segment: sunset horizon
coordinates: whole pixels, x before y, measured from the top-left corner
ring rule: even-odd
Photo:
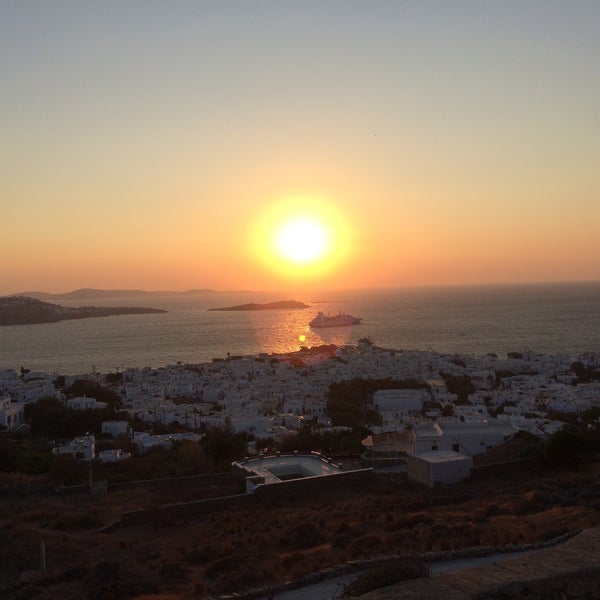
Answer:
[[[600,597],[600,66],[600,0],[107,0],[0,0],[0,532],[0,598],[65,598],[324,600],[348,598],[564,597]]]
[[[288,299],[306,299],[306,297],[319,292],[326,293],[360,292],[397,290],[401,291],[446,289],[539,287],[600,285],[600,279],[576,280],[503,281],[452,283],[429,283],[408,285],[379,285],[350,287],[346,286],[334,287],[325,285],[308,287],[252,288],[229,286],[231,287],[195,286],[179,288],[157,287],[148,286],[144,287],[123,287],[109,286],[105,287],[83,286],[64,288],[48,288],[32,287],[0,293],[0,296],[11,296],[31,294],[41,294],[51,296],[64,296],[88,292],[92,295],[96,292],[106,297],[113,293],[121,295],[129,292],[137,294],[160,295],[189,295],[210,293],[221,294],[240,294],[278,296]]]
[[[600,5],[549,3],[530,0],[515,6],[457,2],[361,2],[301,3],[251,2],[239,5],[206,2],[162,4],[5,3],[0,10],[0,69],[4,82],[0,106],[4,117],[0,187],[3,233],[0,239],[0,295],[33,288],[51,292],[82,288],[302,290],[600,280],[600,202],[600,120],[597,109],[600,92],[595,60],[600,53]]]

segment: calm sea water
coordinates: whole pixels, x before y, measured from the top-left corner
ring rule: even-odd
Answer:
[[[269,294],[239,293],[209,293],[185,296],[123,297],[95,300],[60,302],[65,305],[149,306],[169,310],[163,314],[116,316],[37,325],[0,327],[0,368],[19,368],[24,366],[32,370],[68,374],[88,372],[94,369],[104,372],[120,368],[208,362],[217,357],[292,351],[303,345],[356,343],[361,337],[369,337],[376,345],[405,350],[429,350],[480,355],[491,352],[501,355],[511,351],[531,350],[547,354],[592,352],[600,354],[600,285],[596,283],[370,290],[324,293],[303,298]],[[206,309],[253,302],[267,302],[292,298],[311,305],[310,309],[249,312],[213,312]],[[362,318],[364,323],[352,327],[310,330],[307,324],[319,309],[331,313],[346,312]]]

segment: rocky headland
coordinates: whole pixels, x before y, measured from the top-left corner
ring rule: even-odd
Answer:
[[[24,296],[9,296],[0,298],[0,326],[49,323],[72,319],[78,319],[116,315],[158,313],[163,313],[167,311],[161,309],[138,307],[99,307],[93,306],[67,307],[42,301],[37,299]]]

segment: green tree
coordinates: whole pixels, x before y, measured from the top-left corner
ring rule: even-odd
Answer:
[[[306,427],[295,434],[284,436],[277,445],[278,449],[283,452],[289,452],[296,451],[303,452],[318,451],[328,455],[335,454],[360,453],[362,451],[361,440],[368,436],[368,431],[364,428],[356,428],[349,430],[335,430],[313,431],[310,427]]]
[[[445,372],[440,372],[440,376],[444,379],[448,392],[457,396],[456,404],[470,404],[468,397],[471,393],[472,395],[476,390],[471,378],[466,374],[455,375]]]
[[[446,404],[443,408],[441,413],[443,417],[450,417],[454,415],[454,406],[451,404]]]
[[[99,384],[94,381],[88,380],[76,380],[71,386],[67,387],[64,391],[67,396],[87,397],[96,399],[97,401],[106,403],[114,410],[120,407],[121,401],[120,396],[114,391]]]
[[[105,381],[109,384],[114,385],[118,385],[123,383],[123,373],[121,372],[110,372],[105,375]]]
[[[595,380],[596,381],[600,380],[600,370],[594,369],[593,367],[584,365],[581,361],[575,361],[570,365],[570,369],[577,377],[578,383],[588,383]]]
[[[36,403],[30,403],[25,406],[25,417],[30,426],[32,436],[41,436],[56,439],[62,439],[84,434],[88,432],[96,434],[100,433],[102,422],[114,418],[114,412],[111,408],[79,410],[67,408],[63,403],[50,396],[39,399]]]
[[[181,467],[182,475],[193,475],[206,473],[210,471],[212,466],[202,450],[202,448],[199,443],[184,440],[177,445],[177,450]]]
[[[543,450],[543,456],[547,461],[560,464],[576,464],[586,457],[589,453],[590,447],[589,440],[585,433],[574,427],[563,427],[562,429],[549,436],[544,445]]]
[[[360,427],[376,422],[377,416],[373,411],[365,412],[365,405],[369,402],[372,395],[375,391],[387,389],[429,389],[428,384],[420,380],[395,380],[391,378],[379,379],[371,379],[355,378],[348,381],[334,382],[330,384],[327,401],[327,413],[332,419],[334,425],[341,425],[351,427]]]
[[[242,458],[246,454],[248,437],[245,433],[239,433],[235,434],[222,429],[217,428],[207,431],[201,441],[201,445],[205,455],[213,462],[217,471],[229,471],[231,468],[231,463]]]
[[[63,438],[68,437],[67,421],[66,416],[67,410],[63,403],[52,397],[48,396],[39,399],[36,403],[29,403],[25,405],[24,414],[25,418],[29,424],[32,436],[43,436],[51,438]]]

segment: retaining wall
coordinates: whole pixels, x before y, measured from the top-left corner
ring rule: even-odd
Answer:
[[[258,486],[252,494],[244,494],[172,504],[126,512],[121,515],[121,522],[122,526],[153,523],[176,518],[184,518],[211,511],[250,506],[254,503],[264,503],[274,500],[279,500],[297,497],[344,487],[363,486],[372,479],[372,469],[362,469],[364,470],[348,471],[333,475],[309,477],[272,484]]]
[[[362,595],[359,600],[448,600],[494,600],[514,598],[545,599],[583,599],[600,598],[600,527],[587,530],[561,544],[540,550],[521,557],[504,559],[491,565],[480,566],[443,574],[433,578],[408,581]]]
[[[106,487],[108,491],[115,491],[123,489],[127,489],[143,487],[171,487],[180,483],[195,482],[207,485],[222,483],[227,480],[231,480],[234,476],[229,472],[212,474],[184,476],[166,478],[143,480],[138,480],[127,482],[106,483]],[[86,484],[69,485],[56,487],[55,491],[60,494],[79,493],[86,493],[90,491],[90,486],[87,482]]]
[[[373,476],[373,472],[371,468],[351,471],[345,471],[332,475],[309,477],[284,481],[274,484],[267,484],[257,486],[254,491],[253,496],[259,500],[292,498],[297,496],[337,489],[344,487],[348,487],[364,485],[370,482]]]

